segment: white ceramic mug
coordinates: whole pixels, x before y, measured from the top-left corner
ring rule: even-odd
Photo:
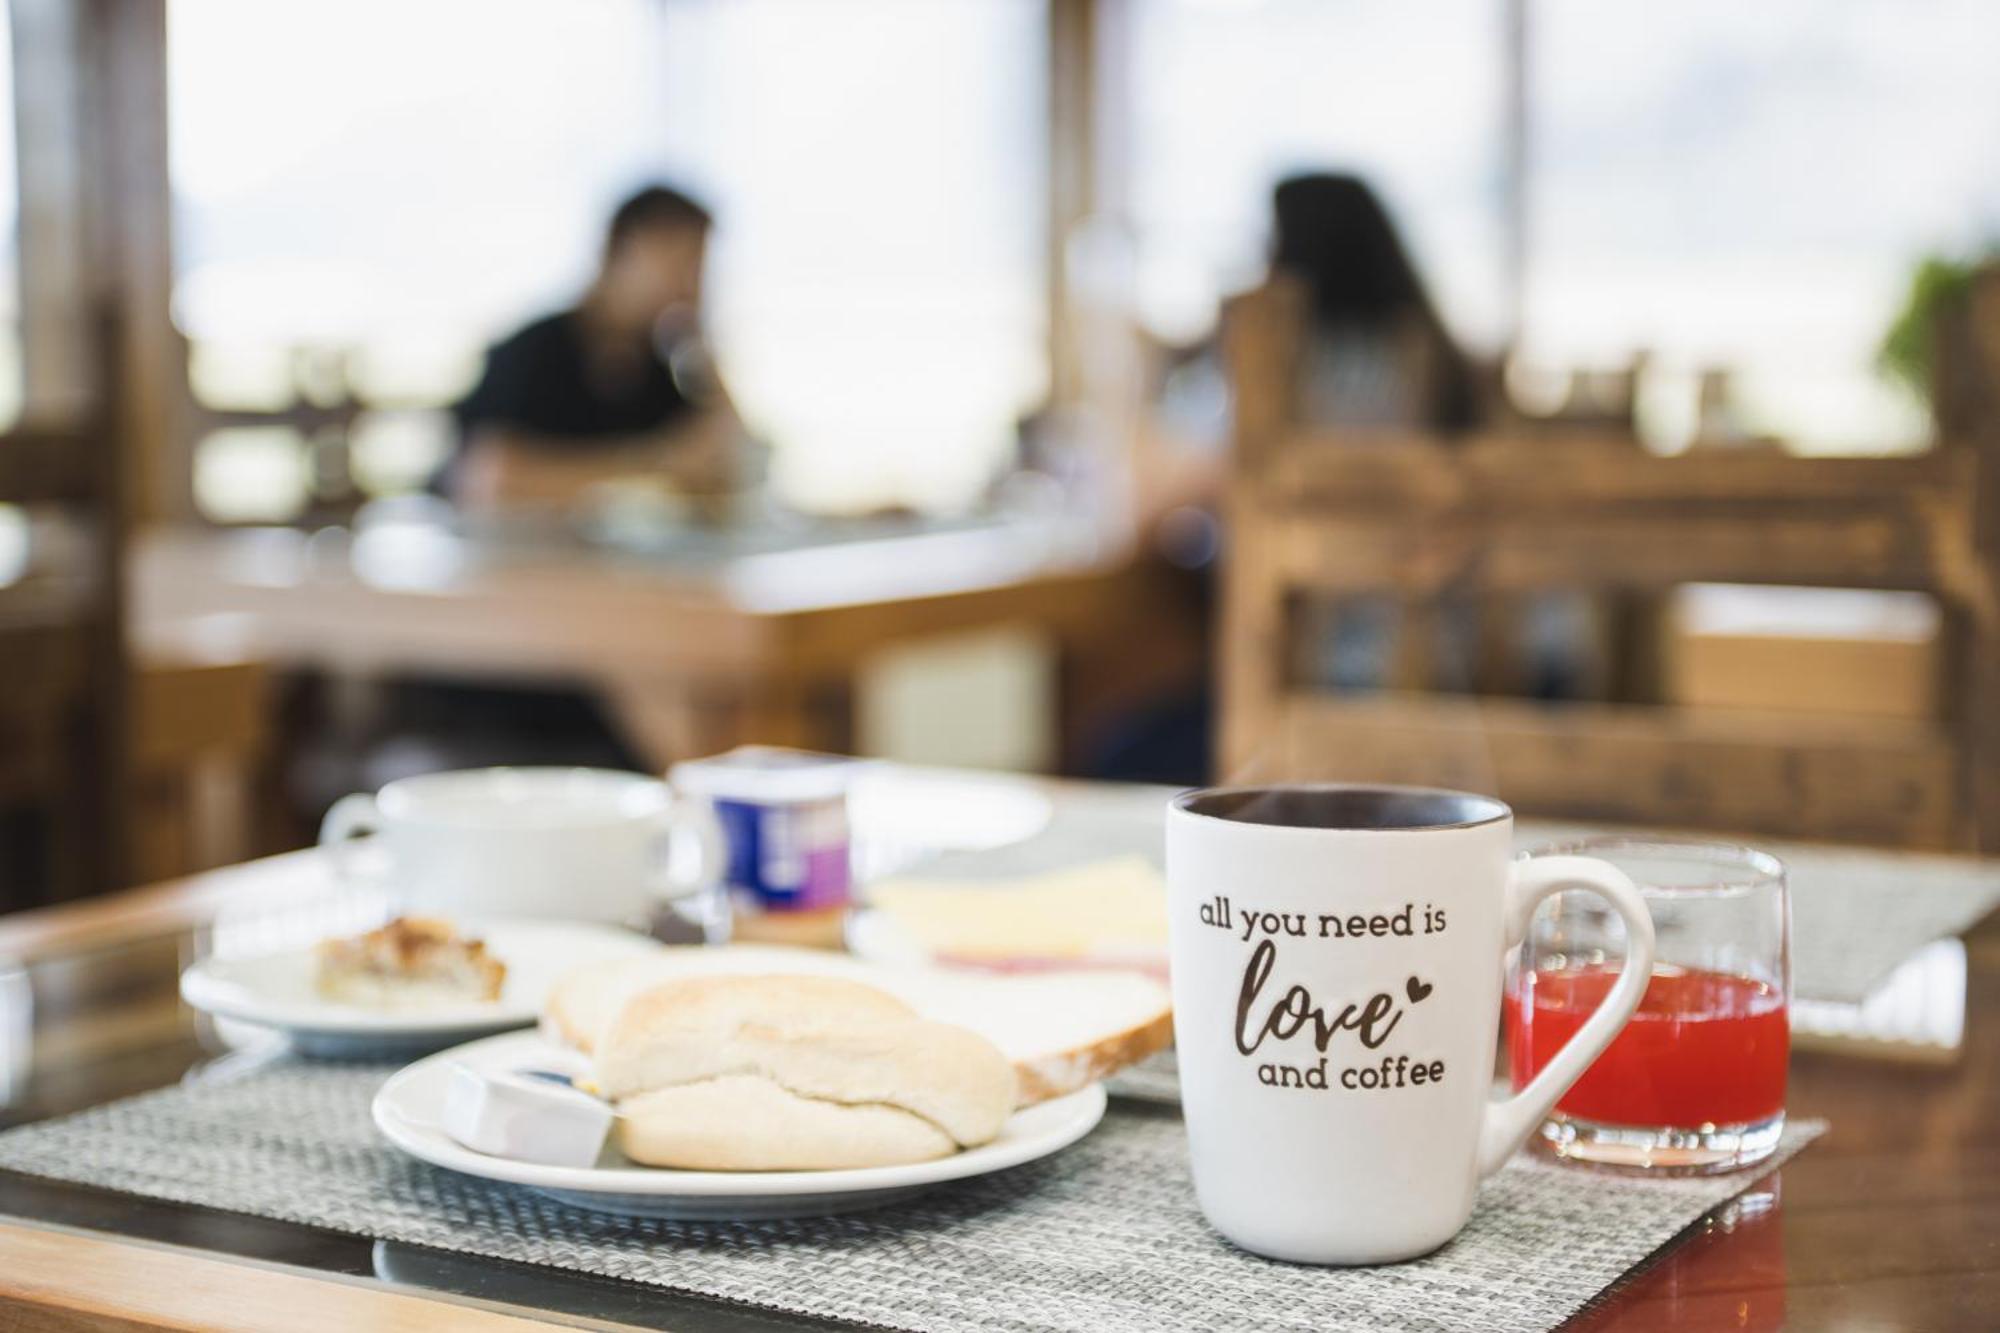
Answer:
[[[1167,833],[1172,985],[1182,1100],[1197,1196],[1211,1224],[1240,1247],[1279,1259],[1318,1264],[1367,1264],[1411,1259],[1445,1244],[1470,1218],[1479,1181],[1504,1163],[1631,1016],[1650,976],[1655,935],[1641,895],[1624,874],[1602,861],[1570,856],[1514,861],[1511,810],[1493,798],[1417,788],[1297,786],[1193,791],[1172,802]],[[1505,958],[1542,899],[1567,888],[1601,893],[1624,920],[1629,942],[1623,973],[1598,1011],[1524,1090],[1504,1100],[1491,1100]]]
[[[325,815],[319,837],[341,879],[382,882],[406,909],[450,916],[560,918],[629,923],[641,921],[659,901],[703,892],[719,882],[726,857],[719,828],[702,803],[677,801],[665,783],[639,774],[579,768],[492,768],[423,775],[386,783],[377,794],[344,796]],[[364,866],[358,836],[370,832],[386,848],[386,868],[372,872]]]

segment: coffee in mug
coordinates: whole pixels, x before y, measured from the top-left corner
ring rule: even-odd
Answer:
[[[1302,1263],[1358,1265],[1411,1259],[1444,1245],[1470,1218],[1478,1185],[1516,1150],[1636,1010],[1652,968],[1653,929],[1641,894],[1621,871],[1602,861],[1573,855],[1514,861],[1511,810],[1497,799],[1433,789],[1304,785],[1192,791],[1171,803],[1167,834],[1172,989],[1182,1100],[1197,1198],[1209,1221],[1229,1240],[1256,1253]],[[1506,952],[1518,946],[1537,904],[1564,889],[1601,894],[1624,921],[1628,942],[1623,972],[1599,1009],[1518,1095],[1491,1100]]]

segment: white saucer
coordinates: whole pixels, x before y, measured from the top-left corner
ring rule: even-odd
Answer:
[[[385,1011],[329,1002],[316,994],[314,950],[298,949],[253,957],[204,959],[182,973],[179,993],[190,1006],[214,1017],[278,1031],[302,1054],[339,1058],[416,1055],[481,1035],[535,1024],[551,987],[563,974],[592,962],[656,950],[658,943],[640,934],[608,926],[574,922],[516,920],[460,924],[461,932],[484,941],[489,951],[508,967],[500,999],[402,1011]]]
[[[689,1220],[746,1220],[825,1215],[874,1207],[902,1199],[943,1182],[982,1175],[1045,1157],[1077,1141],[1098,1124],[1107,1098],[1099,1084],[1014,1113],[995,1141],[939,1160],[900,1166],[810,1172],[694,1172],[636,1166],[609,1147],[597,1166],[586,1168],[546,1166],[486,1155],[458,1145],[438,1127],[451,1065],[462,1062],[479,1069],[582,1071],[584,1058],[533,1033],[511,1033],[470,1043],[419,1061],[393,1075],[377,1094],[371,1109],[376,1126],[399,1148],[427,1162],[478,1177],[523,1185],[569,1204],[605,1212]]]

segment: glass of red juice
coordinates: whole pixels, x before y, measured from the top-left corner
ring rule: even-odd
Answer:
[[[1774,1152],[1783,1127],[1789,1041],[1790,911],[1784,867],[1775,857],[1752,849],[1697,841],[1607,837],[1539,847],[1528,855],[1584,855],[1609,861],[1631,876],[1647,900],[1656,927],[1656,960],[1645,996],[1630,1022],[1563,1097],[1539,1134],[1543,1149],[1568,1160],[1668,1174],[1708,1174],[1754,1164]],[[1535,917],[1508,974],[1506,1019],[1512,1084],[1519,1089],[1571,1038],[1610,989],[1625,961],[1622,925],[1597,897],[1566,892],[1548,901]]]

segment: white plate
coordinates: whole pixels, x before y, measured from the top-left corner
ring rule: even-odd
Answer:
[[[1097,1125],[1105,1110],[1106,1094],[1098,1085],[1014,1113],[994,1142],[935,1161],[879,1168],[777,1172],[699,1172],[635,1166],[610,1147],[594,1168],[554,1167],[491,1156],[463,1147],[438,1128],[451,1065],[462,1062],[479,1069],[582,1071],[584,1058],[533,1033],[511,1033],[470,1043],[420,1060],[393,1075],[377,1094],[371,1111],[376,1125],[395,1146],[427,1162],[478,1177],[523,1185],[575,1206],[614,1213],[693,1220],[744,1220],[822,1215],[880,1206],[947,1181],[982,1175],[1045,1157],[1077,1141]]]
[[[315,993],[315,952],[309,948],[243,958],[207,958],[183,972],[179,991],[188,1005],[211,1016],[278,1031],[301,1053],[340,1058],[420,1054],[483,1034],[531,1025],[536,1022],[551,987],[563,974],[591,962],[653,951],[658,943],[634,932],[586,923],[518,920],[460,924],[461,933],[484,941],[492,955],[508,966],[500,999],[407,1010],[379,1010],[330,1002]]]

